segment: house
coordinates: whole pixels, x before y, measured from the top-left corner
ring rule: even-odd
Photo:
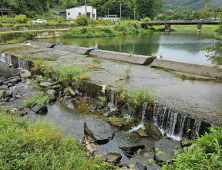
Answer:
[[[1,18],[3,16],[9,16],[9,12],[13,12],[9,10],[11,9],[1,8],[0,9],[0,14]]]
[[[96,19],[97,17],[96,9],[91,6],[78,6],[80,7],[71,8],[66,10],[66,13],[67,19],[77,19],[78,16],[83,14],[87,14],[87,17],[92,19]]]

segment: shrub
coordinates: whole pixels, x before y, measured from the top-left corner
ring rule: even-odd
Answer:
[[[167,164],[163,166],[163,170],[173,169],[177,170],[184,169],[221,169],[222,165],[222,135],[221,137],[222,131],[222,127],[211,127],[210,129],[211,133],[204,133],[206,134],[200,137],[198,134],[198,138],[194,141],[192,143],[194,144],[190,147],[186,147],[182,150],[185,152],[181,153],[176,151],[176,156],[172,163],[167,162]]]
[[[141,21],[150,21],[152,20],[148,17],[141,19]]]
[[[44,104],[49,100],[49,96],[44,94],[43,92],[41,93],[31,95],[33,96],[29,98],[24,100],[23,103],[23,104],[25,107],[29,107],[33,104],[35,103],[39,105],[43,105]]]
[[[46,170],[57,169],[77,169],[81,170],[85,169],[92,170],[99,169],[103,170],[108,168],[105,163],[100,160],[93,157],[87,155],[82,145],[76,140],[70,137],[63,137],[63,134],[61,130],[53,125],[54,124],[50,122],[45,120],[28,121],[24,118],[22,119],[18,117],[11,115],[7,114],[4,112],[0,112],[0,132],[1,130],[0,137],[1,144],[0,157],[0,169],[13,169],[17,170],[22,169],[42,169]]]
[[[28,18],[26,18],[26,15],[20,14],[21,15],[16,15],[16,21],[20,23],[26,23],[28,20]]]
[[[101,29],[100,27],[100,32],[110,33],[110,34],[114,33],[114,30],[112,28],[108,27],[102,27]]]
[[[89,22],[89,20],[86,15],[82,14],[84,15],[79,15],[75,21],[78,25],[83,26],[87,26]]]
[[[0,16],[0,23],[4,22],[2,21],[4,20],[8,17],[6,16]]]

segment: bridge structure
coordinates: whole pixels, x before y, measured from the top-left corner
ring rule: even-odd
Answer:
[[[200,20],[174,20],[176,21],[170,20],[172,21],[153,21],[145,22],[141,23],[141,27],[144,28],[147,26],[164,25],[165,25],[165,32],[170,32],[170,29],[171,25],[197,25],[197,32],[200,32],[202,27],[202,25],[218,25],[222,22],[216,21]]]

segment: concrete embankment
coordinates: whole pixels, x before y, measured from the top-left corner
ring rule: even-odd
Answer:
[[[131,63],[144,65],[147,64],[151,63],[155,57],[151,56],[146,56],[133,54],[125,53],[116,52],[103,50],[94,50],[90,52],[90,55],[93,55],[98,57],[101,58],[113,60],[119,61],[123,61]]]
[[[222,66],[216,66],[212,64],[196,63],[192,62],[182,61],[167,59],[155,59],[153,63],[152,62],[152,67],[155,67],[164,68],[180,72],[185,73],[187,73],[202,76],[213,78],[222,79]]]
[[[110,85],[110,87],[116,87],[119,82],[125,83],[125,88],[132,87],[141,87],[149,89],[155,87],[156,93],[156,98],[159,105],[167,107],[176,111],[173,113],[180,113],[192,118],[201,120],[210,123],[218,125],[222,125],[222,94],[222,86],[221,82],[209,81],[205,81],[193,80],[195,81],[184,80],[174,75],[159,69],[151,68],[147,65],[143,65],[126,62],[113,62],[113,60],[107,60],[98,57],[99,62],[97,70],[90,72],[91,82],[97,85],[101,89],[105,85]],[[87,66],[93,63],[95,59],[86,55],[78,54],[71,51],[77,47],[71,46],[57,46],[55,44],[36,42],[29,42],[33,45],[15,44],[0,46],[0,51],[13,55],[19,58],[27,59],[32,61],[39,58],[50,64],[53,62],[62,66],[67,66],[82,65]],[[129,77],[126,82],[126,70],[130,68]],[[93,91],[97,88],[91,85],[89,89]],[[157,58],[153,63],[158,62]],[[86,48],[84,54],[88,49]],[[205,69],[203,66],[201,69]],[[59,50],[60,48],[64,50]],[[51,48],[44,48],[49,47]]]

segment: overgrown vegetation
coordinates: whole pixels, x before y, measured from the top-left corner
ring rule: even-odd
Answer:
[[[61,67],[58,65],[52,64],[49,62],[44,62],[40,60],[36,60],[35,62],[34,60],[34,66],[31,70],[35,73],[39,73],[43,74],[45,80],[46,79],[51,78],[56,81],[60,82],[64,87],[73,86],[78,86],[84,81],[89,79],[89,73],[90,69],[93,69],[89,66],[90,67],[80,66],[65,66]]]
[[[29,39],[33,39],[33,37],[34,37],[36,33],[25,31],[24,32],[18,33],[12,33],[14,32],[5,34],[0,34],[1,38],[0,40],[0,44],[11,44],[24,42],[24,41]]]
[[[47,95],[43,92],[39,93],[38,93],[31,95],[33,96],[29,98],[24,100],[23,103],[23,104],[25,107],[29,107],[33,104],[35,103],[39,105],[42,105],[46,103],[50,99],[48,95]]]
[[[113,27],[81,27],[69,29],[71,30],[60,37],[67,38],[71,38],[69,37],[76,38],[82,38],[99,37],[112,37],[119,36],[136,34],[143,33],[147,32],[147,30],[142,29],[139,22],[138,21],[128,22],[129,21],[121,22],[120,21]]]
[[[70,137],[64,137],[62,132],[59,128],[55,127],[52,123],[45,120],[38,120],[33,122],[28,122],[26,118],[21,119],[16,115],[11,115],[1,111],[0,114],[0,132],[1,130],[0,137],[1,146],[0,153],[0,169],[50,169],[74,169],[83,170],[87,169],[92,170],[99,169],[103,170],[107,168],[106,164],[100,160],[93,157],[87,155],[82,145],[76,140]]]
[[[167,164],[163,166],[163,170],[175,169],[175,170],[196,169],[208,170],[209,169],[221,169],[222,165],[222,127],[211,127],[210,129],[211,133],[204,133],[206,134],[200,137],[198,134],[198,138],[194,141],[191,143],[193,143],[190,147],[186,147],[183,149],[183,153],[178,152],[180,151],[176,151],[175,150],[176,154],[175,160],[174,158],[172,162],[167,162]]]

